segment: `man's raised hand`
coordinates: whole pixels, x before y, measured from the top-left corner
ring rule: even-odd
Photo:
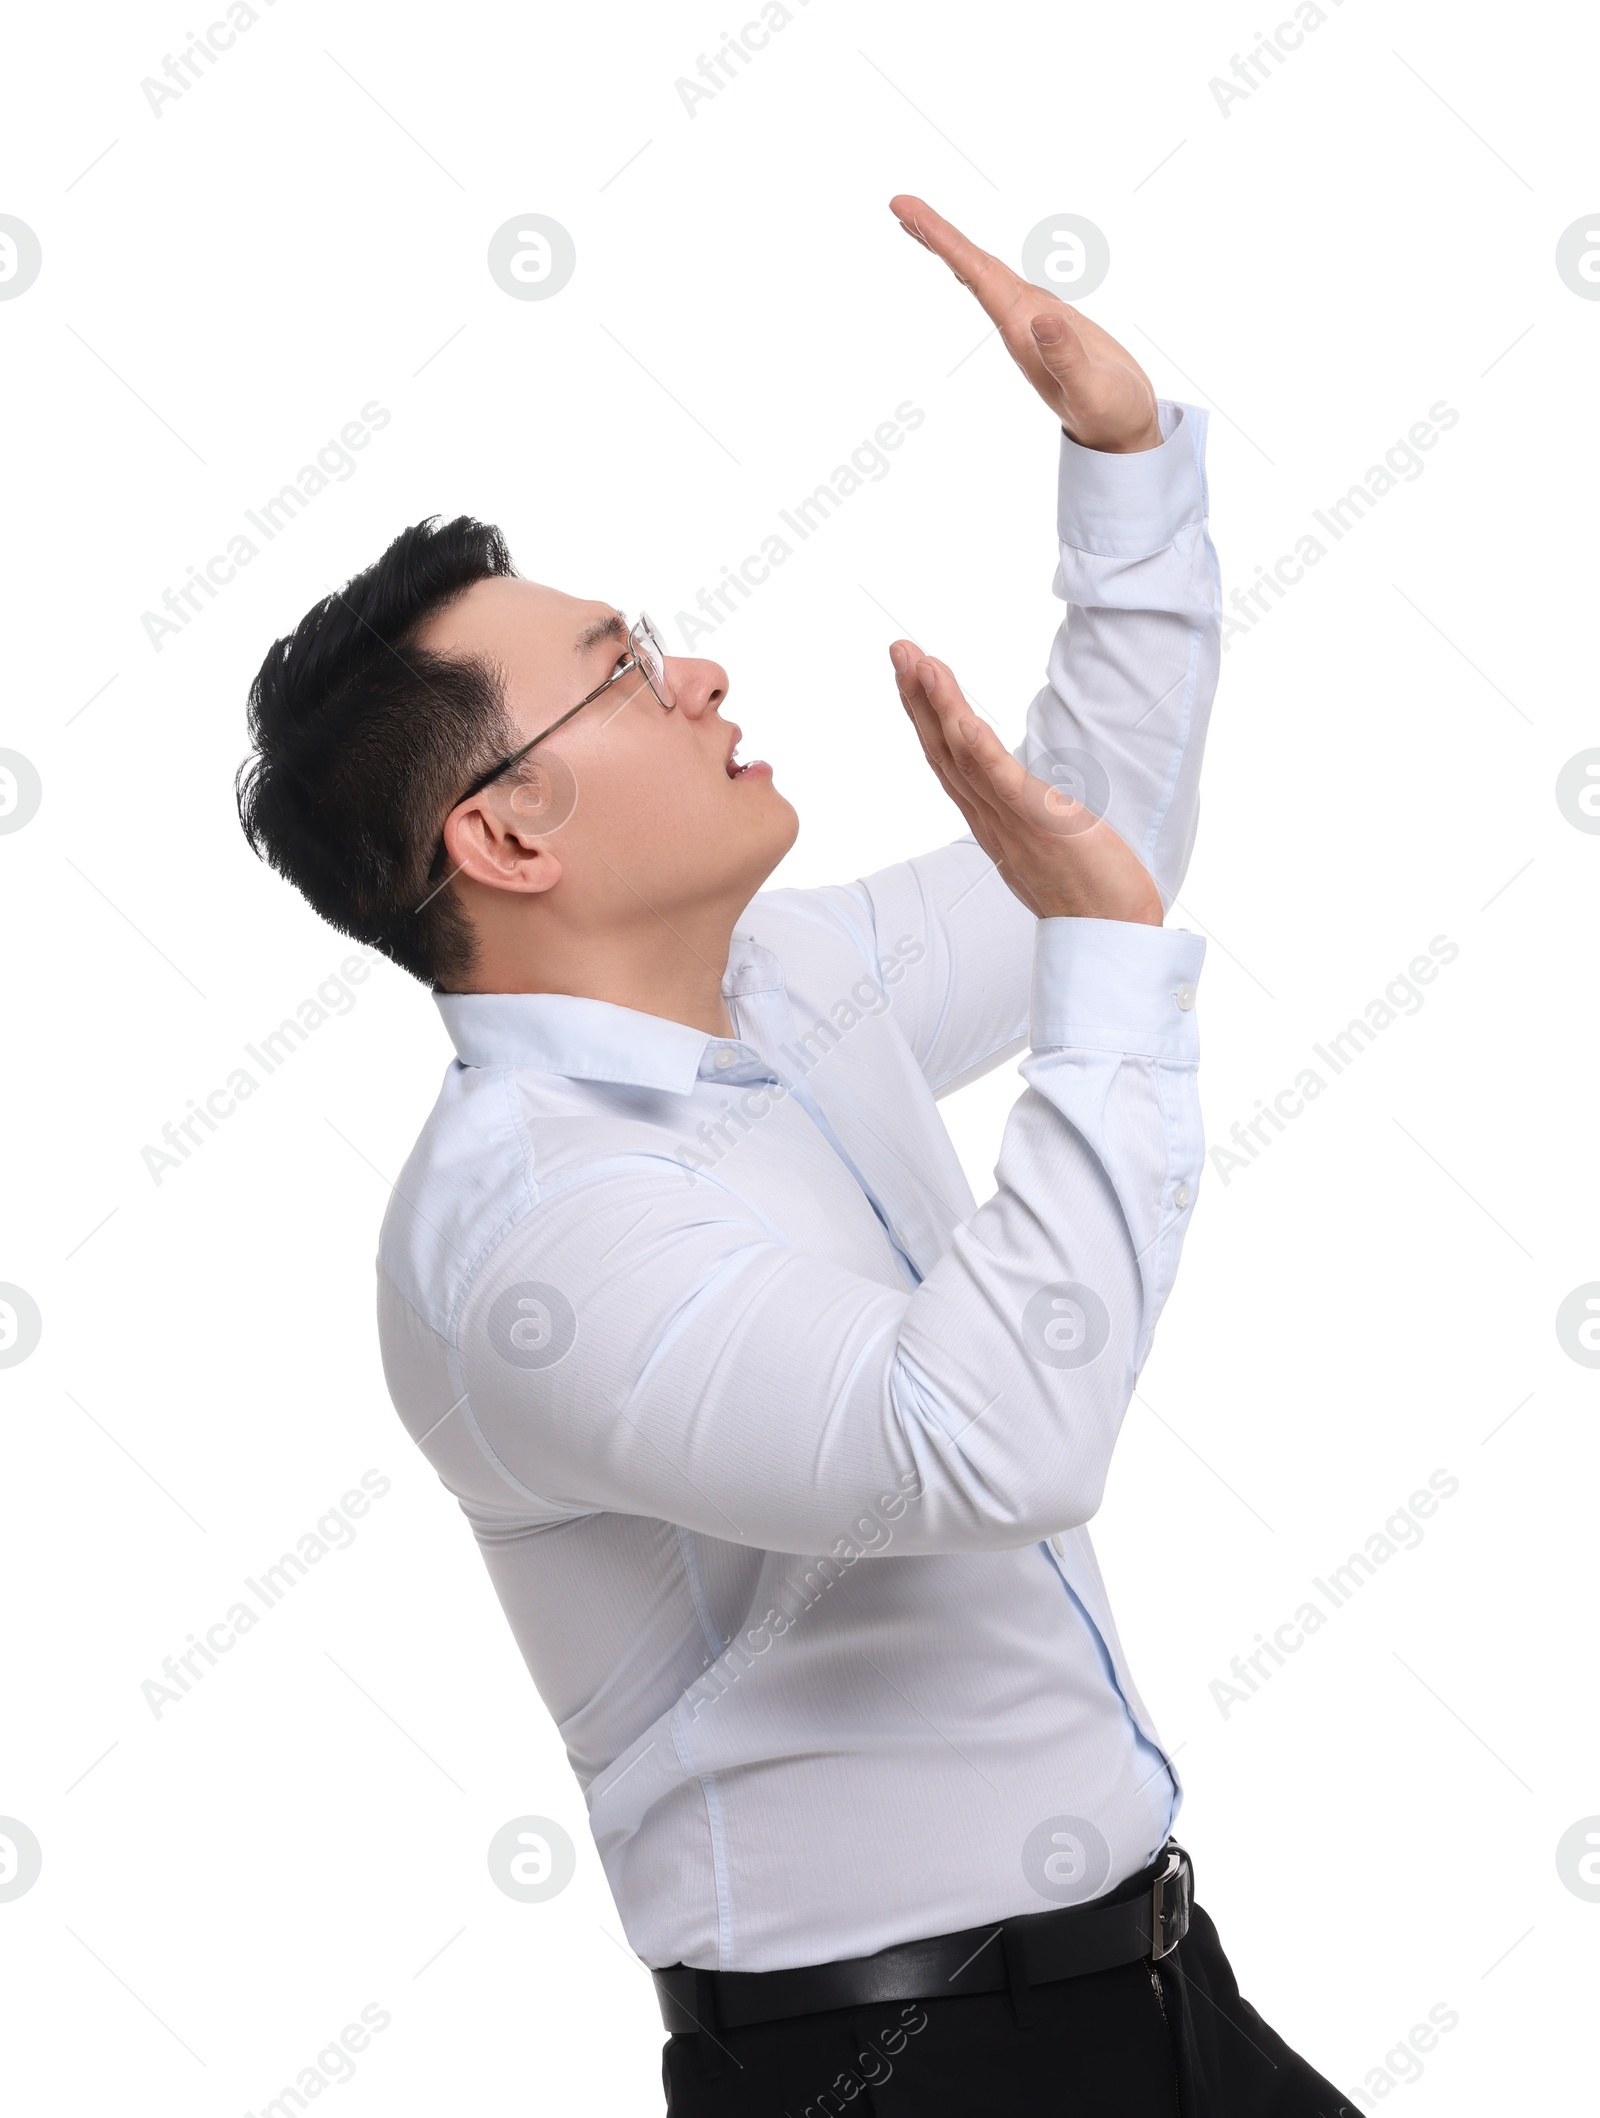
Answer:
[[[959,281],[970,289],[995,325],[1014,360],[1075,442],[1097,451],[1130,453],[1161,445],[1154,389],[1141,367],[1119,343],[1081,312],[1025,280],[992,254],[984,252],[917,196],[901,194],[889,202],[904,229],[947,264]]]
[[[1162,925],[1163,909],[1155,883],[1125,840],[1091,810],[1027,771],[967,703],[947,666],[922,654],[912,641],[898,640],[890,648],[902,701],[917,731],[930,766],[967,821],[973,835],[1019,900],[1039,917],[1078,916]]]

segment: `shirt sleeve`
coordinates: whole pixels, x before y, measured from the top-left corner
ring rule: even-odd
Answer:
[[[1206,411],[1164,399],[1158,408],[1164,441],[1156,449],[1120,456],[1086,449],[1061,434],[1058,500],[1058,563],[1052,587],[1066,608],[1049,654],[1046,683],[1029,706],[1025,736],[1012,755],[1103,815],[1142,858],[1169,910],[1186,873],[1196,834],[1202,757],[1220,662],[1220,576],[1207,526]],[[968,833],[941,848],[876,872],[850,886],[806,895],[832,899],[836,914],[887,938],[916,935],[924,949],[896,987],[892,1007],[936,1095],[947,1094],[1023,1048],[1035,922]]]
[[[602,1511],[646,1516],[763,1549],[809,1554],[862,1546],[858,1523],[879,1523],[866,1548],[939,1554],[1019,1546],[1087,1520],[1098,1507],[1115,1439],[1173,1277],[1204,1152],[1196,1092],[1195,986],[1206,944],[1186,931],[1085,919],[1035,921],[1026,1088],[1007,1120],[993,1196],[956,1230],[950,1247],[915,1291],[892,1287],[790,1244],[750,1205],[702,1174],[630,1153],[537,1200],[477,1269],[447,1341],[450,1406],[396,1394],[404,1417],[448,1486],[535,1523]]]

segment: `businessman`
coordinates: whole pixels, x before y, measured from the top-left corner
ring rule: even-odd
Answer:
[[[384,1367],[399,1415],[465,1513],[533,1678],[564,1739],[629,1941],[654,1974],[667,2032],[662,2074],[672,2115],[1001,2110],[1339,2118],[1341,2097],[1243,2001],[1174,1832],[1181,1782],[1126,1664],[1089,1537],[1118,1431],[1175,1274],[1202,1167],[1195,1002],[1204,942],[1162,923],[1189,861],[1218,648],[1219,576],[1206,528],[1205,413],[1157,398],[1137,362],[1090,319],[1022,280],[911,196],[895,215],[973,293],[1060,430],[1057,591],[1066,612],[1015,754],[968,704],[950,669],[906,638],[889,649],[907,730],[966,826],[949,844],[841,886],[763,889],[799,827],[768,763],[741,757],[722,666],[670,653],[646,617],[516,576],[499,532],[469,518],[419,523],[271,649],[253,687],[239,811],[250,841],[337,927],[386,952],[431,988],[457,1055],[395,1191],[380,1238],[377,1300]],[[977,1208],[936,1106],[943,1094],[1022,1054],[991,1200]],[[1285,1859],[1277,1949],[1303,1934],[1313,1910],[1306,1869]],[[1152,1495],[1148,1542],[1169,1577],[1176,1525]]]

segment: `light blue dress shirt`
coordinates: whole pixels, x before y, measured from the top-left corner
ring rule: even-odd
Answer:
[[[753,1971],[831,1960],[1101,1894],[1149,1861],[1176,1817],[1181,1785],[1128,1670],[1089,1537],[1118,1431],[1174,1275],[1203,1165],[1194,999],[1205,943],[1184,930],[1031,915],[969,836],[844,886],[762,891],[738,921],[724,982],[732,1039],[595,1000],[550,994],[438,996],[457,1056],[397,1187],[380,1237],[379,1319],[386,1374],[399,1413],[467,1517],[534,1681],[563,1736],[628,1938],[645,1962]],[[1057,593],[1068,606],[1018,757],[1087,794],[1146,860],[1169,906],[1193,846],[1200,760],[1218,663],[1218,572],[1206,528],[1203,412],[1164,402],[1160,449],[1110,458],[1061,440]],[[976,1207],[936,1099],[1018,1053],[1024,1089],[1007,1120],[992,1199]]]

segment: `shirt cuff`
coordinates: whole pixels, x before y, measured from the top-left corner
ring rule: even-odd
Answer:
[[[1119,921],[1060,916],[1040,919],[1035,934],[1030,1013],[1030,1041],[1035,1052],[1064,1046],[1142,1056],[1193,1066],[1200,1056],[1194,998],[1207,944],[1202,936],[1186,930]]]
[[[1058,533],[1062,544],[1089,554],[1120,557],[1144,557],[1166,548],[1185,526],[1204,523],[1209,508],[1204,458],[1209,412],[1186,403],[1159,400],[1157,413],[1165,440],[1155,449],[1120,454],[1083,448],[1062,431],[1058,495]]]

